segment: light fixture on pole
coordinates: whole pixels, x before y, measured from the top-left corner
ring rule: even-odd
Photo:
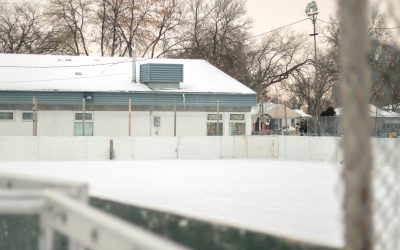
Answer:
[[[318,90],[319,88],[318,70],[317,63],[317,44],[316,37],[318,34],[316,31],[316,22],[318,13],[318,9],[317,5],[315,1],[311,1],[307,6],[305,12],[310,18],[312,22],[313,26],[313,33],[309,35],[314,37],[314,56],[315,76],[315,83]],[[319,100],[316,100],[317,104],[315,108],[315,112],[314,116],[318,118],[318,114],[320,106]],[[319,133],[319,127],[318,129],[318,135]]]

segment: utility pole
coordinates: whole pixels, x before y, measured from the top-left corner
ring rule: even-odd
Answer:
[[[309,35],[314,37],[314,56],[315,76],[315,83],[317,92],[320,92],[318,75],[317,58],[317,45],[316,36],[319,35],[316,31],[316,24],[318,12],[318,8],[316,3],[317,2],[313,1],[307,5],[305,12],[310,18],[312,22],[313,26],[313,33]],[[318,135],[320,135],[320,130],[318,114],[319,113],[320,99],[319,101],[317,97],[315,111],[315,118],[317,119],[318,127]]]

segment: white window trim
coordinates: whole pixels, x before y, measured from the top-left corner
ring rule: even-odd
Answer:
[[[33,111],[21,111],[21,120],[20,118],[21,122],[33,122]],[[31,120],[27,120],[23,119],[23,113],[32,113],[32,119]]]
[[[229,121],[232,122],[241,122],[246,123],[246,114],[242,113],[233,113],[229,114]],[[231,115],[243,115],[243,119],[239,120],[233,119],[231,119]]]
[[[0,110],[0,114],[1,112],[12,113],[13,113],[13,119],[0,119],[0,122],[15,122],[16,120],[16,113],[15,111],[5,110]]]
[[[209,114],[210,115],[214,115],[217,116],[217,113],[216,112],[214,113],[207,113],[207,118],[206,116],[207,122],[215,122],[213,121],[217,122],[218,119],[218,116],[217,118],[217,119],[208,119]],[[223,113],[219,113],[219,114],[221,117],[221,119],[219,119],[220,123],[222,123],[224,119],[224,117]]]
[[[73,118],[74,122],[81,122],[84,120],[76,120],[76,114],[84,113],[82,111],[78,111],[73,113]],[[89,112],[85,112],[85,114],[91,113],[90,114],[92,115],[92,119],[88,120],[89,119],[85,119],[85,122],[93,122],[94,120],[94,112],[90,111]]]

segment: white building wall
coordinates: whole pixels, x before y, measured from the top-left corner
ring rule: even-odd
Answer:
[[[207,114],[209,113],[203,112],[178,112],[177,115],[177,136],[206,136],[207,134]]]
[[[174,111],[136,111],[132,113],[132,136],[174,136]],[[38,136],[74,136],[74,117],[75,111],[42,111],[38,110]],[[124,136],[128,136],[129,120],[127,111],[93,111],[93,136],[114,136],[119,137]],[[207,114],[212,114],[216,112],[199,112],[177,111],[176,128],[177,136],[207,136]],[[31,136],[33,133],[33,126],[32,121],[22,121],[22,111],[14,111],[14,120],[8,121],[0,120],[0,136]],[[245,114],[246,132],[247,136],[251,134],[251,117],[250,113],[236,112],[221,112],[222,117],[224,136],[230,135],[230,131],[229,126],[230,122],[230,114]],[[154,117],[160,116],[160,127],[154,126]]]
[[[12,120],[1,120],[0,123],[0,136],[11,136],[18,135],[27,136],[32,135],[33,128],[32,127],[32,122],[23,122],[22,119],[22,111],[14,111],[14,119]],[[18,124],[17,126],[15,125]]]
[[[38,136],[73,136],[74,128],[74,111],[39,111],[38,114],[38,125],[37,123],[38,131]],[[16,126],[21,126],[17,122]],[[32,134],[32,128],[31,130],[31,136]],[[31,124],[33,122],[28,122]]]
[[[128,122],[129,118],[128,117],[128,111],[96,111],[93,114],[93,135],[98,136],[128,136],[129,127]]]

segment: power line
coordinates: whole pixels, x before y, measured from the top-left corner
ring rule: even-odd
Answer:
[[[33,69],[43,69],[62,68],[72,68],[89,67],[93,67],[110,65],[112,66],[114,65],[126,63],[131,63],[134,61],[130,58],[128,59],[116,62],[104,63],[90,64],[70,65],[56,65],[40,66],[36,66],[16,65],[0,65],[0,68],[14,68]],[[136,62],[148,60],[151,60],[147,58],[145,59],[139,59],[135,60]]]
[[[48,79],[34,80],[30,80],[12,81],[0,81],[0,84],[21,83],[32,83],[39,82],[58,81],[69,80],[86,79],[95,78],[112,76],[127,75],[129,74],[130,76],[130,73],[121,73],[117,74],[99,75],[86,76],[80,77],[76,77],[58,78]]]
[[[302,19],[297,21],[280,27],[266,32],[251,36],[245,39],[245,40],[250,39],[261,36],[266,34],[275,32],[288,27],[299,23],[310,19],[308,18],[304,18],[306,19]]]
[[[387,27],[373,28],[371,29],[384,30],[389,30],[396,29],[400,29],[400,26],[396,26],[394,27]],[[318,21],[320,21],[324,23],[336,25],[339,25],[339,23],[335,22],[331,22],[323,20],[318,18]]]

